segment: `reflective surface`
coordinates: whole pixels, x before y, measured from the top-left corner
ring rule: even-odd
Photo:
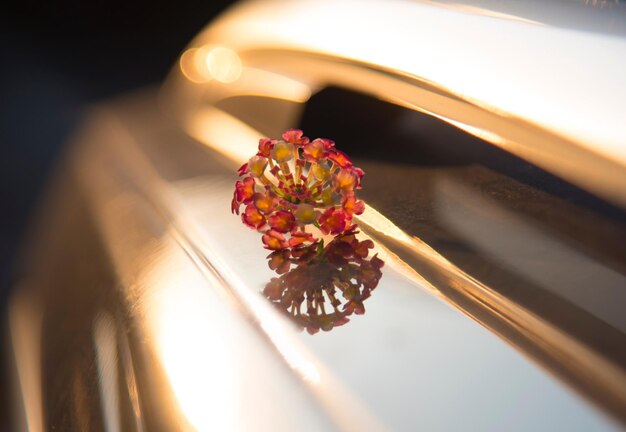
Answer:
[[[377,288],[365,303],[366,313],[331,331],[313,336],[301,332],[301,341],[348,385],[367,406],[367,410],[377,416],[389,429],[410,430],[421,427],[438,430],[449,430],[470,426],[479,429],[511,428],[511,421],[521,430],[549,426],[556,428],[616,428],[591,412],[578,397],[517,353],[495,336],[439,300],[437,296],[447,296],[416,275],[388,251],[375,249],[385,262],[384,273]],[[198,225],[197,237],[202,251],[230,275],[231,286],[240,291],[252,310],[265,309],[256,301],[256,292],[264,288],[272,273],[266,266],[264,251],[257,247],[258,234],[240,228],[240,222],[219,204],[230,201],[233,174],[227,170],[222,176],[216,173],[178,182],[177,187]],[[520,416],[518,404],[511,405],[510,400],[523,401],[528,416]],[[576,420],[561,414],[565,412],[581,414]],[[209,222],[220,220],[219,226]]]
[[[559,192],[559,182],[548,177],[555,174],[619,203],[623,203],[621,180],[626,179],[619,157],[619,145],[598,160],[600,135],[607,131],[589,123],[595,137],[572,132],[589,118],[559,120],[539,112],[553,101],[561,114],[573,101],[558,89],[560,85],[551,78],[560,71],[578,75],[588,61],[607,60],[623,40],[607,39],[602,52],[576,51],[577,67],[570,69],[539,59],[540,50],[501,52],[502,44],[486,44],[498,53],[470,58],[466,39],[436,44],[436,49],[471,74],[472,83],[450,84],[471,75],[456,73],[457,67],[448,69],[454,76],[441,72],[442,58],[426,60],[431,52],[425,45],[413,46],[420,55],[398,57],[402,46],[419,37],[410,29],[401,38],[394,32],[393,50],[382,50],[384,37],[371,42],[367,52],[342,52],[341,41],[300,34],[296,42],[281,35],[285,27],[265,29],[255,24],[276,18],[263,14],[271,8],[271,3],[239,8],[196,40],[194,44],[228,42],[240,55],[245,66],[240,80],[226,87],[210,83],[201,98],[172,72],[173,100],[182,101],[177,113],[190,134],[238,163],[253,149],[242,144],[261,134],[271,134],[304,121],[317,91],[330,84],[357,90],[432,115],[548,170],[551,174],[535,179],[522,172],[533,166],[515,162],[510,166],[521,169],[513,181],[470,166],[465,177],[462,170],[397,166],[398,162],[436,165],[428,148],[414,147],[415,159],[403,155],[405,139],[393,133],[379,135],[381,142],[394,143],[362,162],[373,175],[371,189],[363,194],[380,212],[369,210],[362,218],[374,235],[415,269],[459,308],[550,366],[563,377],[619,413],[626,402],[622,330],[618,305],[623,294],[623,257],[622,236],[624,219],[619,210],[609,218],[593,216],[595,210],[581,212],[563,203],[573,199]],[[481,24],[483,41],[492,39],[487,28],[498,20],[531,47],[539,24],[510,15],[487,14],[488,9],[450,7],[450,14],[423,6],[398,3],[382,10],[373,3],[358,23],[351,20],[352,32],[365,34],[361,26],[374,16],[385,26],[384,16],[412,16],[421,23],[428,15],[433,21],[459,28],[458,13],[494,18]],[[529,209],[564,234],[578,243],[573,250],[551,236],[525,228],[513,215],[489,206],[490,197],[520,197],[508,199],[507,206]],[[611,140],[619,136],[620,120],[612,120],[615,85],[611,90],[579,76],[577,91],[588,92],[586,101],[603,113],[603,120],[613,124]],[[260,93],[264,80],[256,77],[257,69],[266,69],[292,79],[295,75],[315,95],[307,103],[303,120],[301,98],[276,91],[271,83]],[[342,107],[331,99],[320,111],[330,111],[315,133],[335,133],[333,119],[345,124],[350,110],[371,113],[370,104]],[[587,38],[583,33],[566,34],[557,28],[544,30],[542,45],[559,52],[575,45],[573,38]],[[518,77],[504,65],[512,53],[528,64],[542,64],[542,73]],[[524,96],[499,91],[498,102],[489,95],[503,79],[523,83]],[[408,118],[384,116],[399,132],[425,129],[429,124],[418,123],[412,127]],[[302,8],[314,14],[323,12],[325,5],[302,3],[280,10],[284,17]],[[547,193],[565,196],[565,201],[542,201],[534,189],[537,182],[550,185]],[[365,133],[353,137],[357,156],[359,141],[368,149],[377,147]],[[363,115],[360,123],[351,124],[353,133],[379,119]],[[471,160],[473,148],[462,137],[456,146],[467,147],[464,158]],[[542,88],[539,106],[528,99],[529,92]],[[587,248],[607,259],[606,264],[589,258]],[[497,313],[472,306],[478,297]],[[376,159],[388,159],[389,150],[398,154],[387,167]],[[349,10],[345,2],[325,25]],[[459,137],[445,135],[450,149]],[[495,67],[486,67],[485,59],[501,62]],[[450,270],[452,278],[439,274],[442,267]],[[598,240],[599,232],[607,232],[606,243]],[[444,142],[435,134],[425,140]],[[595,319],[580,313],[580,309],[596,315]],[[299,45],[300,53],[293,52],[292,43]],[[245,25],[249,32],[234,34]],[[480,183],[479,196],[472,191]],[[547,8],[546,23],[552,22]],[[526,106],[534,111],[522,114]],[[414,189],[402,185],[422,185]],[[430,194],[432,183],[438,188]],[[593,152],[580,149],[594,147]]]
[[[577,31],[541,24],[543,13],[548,24],[558,15],[553,7],[535,8],[512,2],[507,5],[535,15],[533,21],[510,14],[490,16],[487,2],[472,9],[459,4],[428,2],[368,2],[268,1],[241,4],[192,41],[192,48],[224,46],[237,52],[245,68],[235,89],[247,86],[245,69],[261,69],[291,77],[295,76],[315,89],[330,83],[368,92],[391,101],[436,115],[513,153],[622,205],[626,204],[626,176],[622,175],[626,164],[625,135],[621,114],[626,90],[617,77],[626,72],[620,53],[626,49],[624,37],[588,32],[582,24]],[[199,101],[210,102],[224,98],[223,90],[206,92],[185,85],[175,77],[179,71],[174,69],[174,98],[181,101],[179,114],[194,112]],[[579,13],[576,7],[557,8],[560,14],[582,22],[593,21],[592,14]],[[319,24],[316,32],[300,32],[299,23],[302,15]],[[626,21],[618,6],[607,26]],[[336,37],[337,27],[350,33],[353,37]],[[371,32],[372,28],[388,28],[387,32]],[[599,77],[599,71],[612,71]]]
[[[516,15],[504,5],[499,15],[453,5],[395,2],[359,3],[360,16],[351,13],[355,4],[315,2],[252,2],[237,9],[210,28],[184,52],[161,96],[162,111],[152,91],[108,103],[91,113],[63,167],[25,259],[21,293],[12,304],[11,325],[24,429],[80,430],[620,430],[626,406],[623,304],[624,273],[621,210],[610,214],[582,204],[569,193],[578,186],[618,204],[624,202],[623,135],[619,114],[623,96],[610,77],[598,83],[579,58],[619,75],[622,39],[553,27],[538,17]],[[362,196],[369,205],[359,221],[362,232],[330,244],[315,258],[271,256],[259,246],[259,234],[245,228],[229,211],[236,168],[253,153],[258,139],[307,122],[311,128],[331,128],[333,117],[354,135],[338,144],[349,146],[368,173]],[[476,143],[438,128],[424,140],[418,135],[433,124],[377,109],[362,98],[352,107],[336,99],[322,105],[322,122],[310,120],[316,101],[329,84],[365,93],[415,112],[425,112],[519,158],[504,169],[472,158]],[[303,17],[334,28],[350,24],[354,35],[370,35],[358,43],[329,33],[293,31]],[[368,153],[368,137],[378,122],[388,126],[379,135],[382,153]],[[458,160],[436,159],[429,142],[450,155],[456,146],[471,149]],[[573,182],[562,191],[543,187],[564,185],[554,175]],[[371,32],[392,22],[396,32]],[[351,110],[366,115],[352,124]],[[507,44],[494,36],[508,34]],[[578,97],[569,99],[573,85]]]
[[[31,430],[332,430],[336,428],[299,379],[305,375],[312,386],[323,378],[326,387],[333,389],[332,380],[290,345],[285,355],[259,335],[259,329],[242,312],[221,278],[189,257],[191,250],[164,211],[162,199],[172,199],[162,178],[152,169],[126,127],[108,112],[94,113],[78,140],[79,144],[61,175],[41,231],[48,234],[37,238],[34,254],[29,255],[29,305],[22,308],[30,312],[36,303],[45,307],[40,336],[22,332],[28,342],[41,349],[41,364],[20,362],[21,376],[28,377],[29,392],[24,394],[25,428]],[[167,128],[158,132],[135,116],[145,133],[167,134]],[[17,359],[32,355],[25,346],[17,346]],[[302,370],[302,374],[290,371],[284,356]],[[141,105],[153,112],[155,103],[145,101]],[[45,228],[52,220],[56,229],[52,233]],[[59,239],[66,239],[63,250],[57,249]],[[15,317],[28,317],[17,309]],[[152,156],[165,155],[157,150]],[[40,399],[35,392],[42,388]],[[194,167],[186,163],[185,171]],[[176,162],[171,168],[183,167]]]
[[[621,417],[626,399],[624,337],[619,310],[624,291],[623,252],[624,210],[595,214],[605,204],[587,209],[585,193],[594,193],[623,206],[626,174],[621,157],[621,120],[614,116],[624,97],[614,98],[624,89],[617,82],[593,80],[590,66],[613,61],[624,40],[596,33],[562,31],[566,20],[584,16],[575,7],[559,9],[566,17],[557,23],[549,8],[534,10],[535,20],[525,19],[521,10],[516,14],[497,13],[495,9],[522,7],[515,2],[498,6],[447,4],[394,3],[384,8],[375,2],[367,5],[364,13],[350,23],[350,30],[368,40],[374,16],[379,26],[408,19],[425,24],[402,26],[402,37],[395,31],[355,50],[345,39],[299,33],[296,39],[286,37],[287,26],[264,27],[266,23],[303,11],[324,15],[327,4],[303,2],[280,8],[279,18],[270,2],[245,5],[236,9],[196,39],[191,45],[227,44],[239,53],[244,67],[241,79],[228,86],[209,83],[204,94],[196,92],[174,70],[166,94],[179,103],[176,112],[188,133],[238,163],[253,149],[242,145],[260,134],[269,135],[304,120],[319,91],[330,85],[358,91],[433,116],[498,147],[523,162],[505,163],[515,171],[511,180],[473,166],[475,146],[465,138],[448,134],[428,136],[411,151],[414,158],[400,155],[407,150],[406,139],[389,129],[377,137],[385,145],[368,166],[376,190],[365,191],[366,199],[376,207],[363,215],[368,231],[430,281],[456,306],[526,351],[531,353]],[[345,123],[352,111],[365,113],[360,123],[351,123],[352,133],[378,121],[368,104],[336,108],[336,100],[319,110],[328,112],[316,133],[333,131],[332,122]],[[299,98],[275,91],[271,83],[262,93],[263,81],[252,72],[262,68],[309,86],[311,98],[302,106]],[[432,158],[432,148],[419,147],[429,140],[443,145],[445,152],[463,146],[467,172]],[[513,213],[501,212],[489,202],[498,197],[509,207],[532,214],[534,219],[559,231],[560,241],[540,228],[527,228]],[[410,42],[427,39],[432,23],[457,29],[430,47]],[[422,130],[427,124],[382,114],[401,133]],[[513,50],[494,36],[504,26],[513,44],[524,44],[533,50]],[[350,2],[344,2],[323,21],[328,26],[350,11]],[[541,64],[541,73],[518,75],[524,68],[510,69],[517,61],[529,65]],[[363,147],[370,149],[377,146],[365,133],[351,138]],[[553,62],[547,51],[562,53],[574,63]],[[576,113],[567,110],[582,101],[595,109],[593,116],[581,106]],[[482,25],[465,29],[461,15]],[[416,162],[434,169],[397,166]],[[378,163],[381,157],[394,163],[386,167]],[[617,71],[624,65],[617,61],[610,68]],[[476,54],[476,45],[487,51]],[[576,184],[587,191],[575,192]],[[576,54],[566,54],[576,45]],[[521,85],[500,87],[510,82]],[[589,42],[589,49],[577,49]],[[390,159],[389,151],[399,153]]]
[[[613,430],[614,425],[577,396],[488,331],[436,297],[448,296],[419,277],[386,248],[373,248],[385,262],[384,275],[366,304],[367,314],[351,319],[350,324],[313,336],[299,332],[260,293],[275,273],[267,267],[266,253],[258,244],[258,233],[243,228],[229,210],[235,173],[221,157],[188,140],[156,110],[151,98],[131,100],[111,107],[114,115],[98,115],[82,137],[70,172],[89,186],[59,188],[77,195],[87,208],[78,212],[62,199],[56,209],[62,221],[68,212],[87,217],[100,228],[80,238],[101,239],[101,246],[90,252],[81,247],[58,254],[54,246],[49,252],[72,265],[78,257],[102,251],[101,273],[86,272],[82,283],[67,285],[67,267],[60,267],[44,252],[32,284],[49,287],[59,309],[47,312],[47,341],[41,354],[44,373],[43,424],[80,431],[86,424],[94,431],[119,421],[125,429],[212,429],[220,425],[232,430],[247,430],[249,425],[268,430],[299,430],[306,426],[316,430],[369,430],[386,427],[405,431],[420,428],[447,430],[470,426],[480,429],[543,428],[581,430]],[[77,348],[67,349],[67,343],[95,352],[90,356],[74,357]],[[93,308],[74,309],[86,297],[94,297]],[[79,224],[70,220],[61,224],[74,233]],[[36,412],[37,399],[27,398],[28,411]],[[57,283],[48,272],[58,267]],[[67,334],[86,336],[69,342]],[[111,367],[110,359],[117,356],[118,367]],[[36,248],[46,251],[40,238]],[[64,230],[54,230],[63,239]]]
[[[272,278],[263,289],[264,296],[300,328],[314,335],[320,330],[328,331],[348,323],[352,314],[361,315],[365,313],[364,303],[376,288],[382,275],[383,261],[375,255],[368,259],[369,251],[375,244],[370,240],[358,241],[355,232],[347,232],[334,238],[324,247],[320,244],[292,250],[287,249],[275,251],[268,256],[268,266],[281,276]]]

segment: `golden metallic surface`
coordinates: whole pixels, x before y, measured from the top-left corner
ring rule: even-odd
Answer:
[[[605,76],[599,80],[597,71],[610,71],[615,78],[626,71],[626,65],[616,53],[626,51],[626,42],[621,38],[578,32],[569,32],[500,14],[477,13],[475,7],[429,2],[361,2],[266,1],[242,3],[209,27],[192,42],[191,48],[218,45],[227,46],[239,55],[244,66],[272,71],[289,77],[296,76],[313,90],[331,84],[366,92],[402,105],[434,115],[559,175],[569,181],[591,190],[620,205],[626,205],[626,136],[622,115],[626,95],[620,82]],[[178,79],[175,69],[172,76],[174,97],[186,97],[185,80]],[[316,24],[316,31],[302,31],[302,16]],[[198,103],[188,99],[181,109],[186,112]],[[455,28],[454,32],[440,32],[440,28]],[[507,36],[507,43],[500,42],[503,31]]]
[[[333,331],[312,336],[301,333],[260,294],[272,276],[257,233],[247,229],[228,211],[237,167],[255,153],[258,139],[297,125],[307,101],[329,84],[351,89],[442,120],[623,206],[626,202],[624,134],[620,112],[624,96],[612,77],[598,83],[592,69],[579,65],[580,55],[618,76],[625,66],[613,53],[625,49],[623,38],[566,30],[539,19],[477,6],[435,2],[386,2],[262,1],[243,3],[208,28],[183,53],[158,99],[150,92],[110,102],[91,112],[58,174],[24,264],[23,297],[16,296],[11,307],[11,326],[24,430],[386,430],[538,430],[619,430],[625,420],[626,380],[620,347],[606,345],[625,339],[621,311],[623,270],[574,235],[564,241],[554,230],[512,210],[462,177],[462,168],[406,167],[373,160],[365,170],[378,182],[401,177],[420,185],[420,193],[408,198],[373,185],[366,211],[359,219],[362,240],[373,239],[385,265],[379,288],[366,304],[367,314]],[[454,235],[449,249],[422,239],[414,227],[426,226],[419,202],[425,199],[438,220]],[[555,303],[560,322],[514,290],[522,286],[532,299]],[[603,294],[594,300],[582,280],[586,274],[596,279]],[[370,204],[384,195],[399,199],[402,215],[391,206]],[[583,212],[572,230],[596,219]],[[494,183],[502,178],[473,170]],[[613,415],[608,418],[579,395]],[[489,275],[506,275],[493,284]]]
[[[373,207],[367,206],[365,213],[358,217],[360,228],[378,242],[385,251],[384,255],[389,264],[419,283],[431,287],[433,293],[451,303],[521,349],[533,353],[541,361],[557,367],[557,373],[569,380],[573,379],[618,413],[626,403],[626,373],[621,366],[606,359],[567,333],[549,323],[533,312],[514,302],[464,272],[419,238],[409,236]],[[237,119],[214,108],[206,108],[193,116],[196,122],[187,129],[194,138],[229,158],[233,170],[246,160],[247,156],[256,152],[256,137],[262,135]],[[470,190],[456,190],[460,187],[443,181],[439,195],[442,199],[453,194],[465,205],[495,214],[499,209],[489,209],[489,203],[482,203],[484,198],[473,196]],[[623,293],[608,291],[596,295],[614,299],[616,309],[613,316],[619,316],[620,305],[624,303]],[[613,284],[624,285],[626,277],[601,265],[596,268],[617,281]],[[575,279],[591,269],[585,262],[587,258],[579,257],[580,273],[571,276]],[[534,239],[524,232],[524,242],[546,242],[545,234],[540,234]],[[488,230],[468,227],[479,242]],[[553,286],[561,285],[568,290],[571,284],[566,276],[560,275],[561,281]],[[527,269],[529,275],[541,278],[545,275],[537,269]],[[553,258],[560,253],[570,254],[578,252],[561,252],[556,250],[548,252]],[[580,299],[582,308],[590,300],[588,296]],[[505,220],[514,220],[514,215],[506,215]],[[605,313],[604,306],[600,306],[599,313]],[[448,217],[453,217],[456,213],[450,212]],[[511,229],[512,234],[520,229]],[[485,245],[491,242],[485,238]]]
[[[247,75],[246,70],[263,70],[300,82],[312,94],[329,84],[362,92],[441,119],[622,206],[626,205],[626,157],[623,153],[625,138],[622,118],[618,113],[623,110],[623,86],[609,79],[598,81],[593,74],[594,69],[622,70],[626,65],[613,55],[626,47],[624,39],[581,33],[565,33],[563,29],[535,21],[471,6],[425,2],[359,5],[358,17],[353,14],[355,5],[347,2],[331,6],[325,2],[247,2],[231,11],[196,37],[191,46],[223,44],[238,52],[245,69],[237,84],[209,87],[205,93],[189,91],[175,68],[163,94],[172,102],[182,125],[191,136],[231,159],[238,166],[254,153],[255,138],[269,132],[292,126],[291,114],[274,115],[271,126],[261,133],[234,116],[215,107],[234,95],[255,95],[265,82],[262,76]],[[391,241],[390,253],[398,253],[415,269],[429,262],[428,269],[412,273],[424,282],[424,272],[449,273],[450,277],[431,276],[428,281],[441,296],[442,285],[459,292],[471,302],[479,302],[502,322],[497,323],[470,308],[464,302],[442,295],[461,309],[525,350],[529,343],[545,361],[566,369],[566,379],[573,379],[588,390],[599,384],[603,390],[594,393],[618,413],[626,403],[626,376],[620,366],[608,361],[566,333],[464,273],[427,245],[411,237],[370,207],[361,219],[384,246]],[[319,23],[316,32],[298,31],[301,14]],[[624,276],[598,266],[597,270],[619,285]],[[524,271],[541,286],[542,270],[529,268]],[[270,82],[262,94],[267,97],[283,98]],[[500,34],[505,27],[510,44],[503,44],[494,34]],[[575,256],[555,245],[555,253],[570,257]],[[436,28],[455,27],[455,31],[442,35]],[[471,15],[472,31],[464,21],[464,15]],[[580,58],[587,58],[593,69],[580,64]],[[510,336],[507,326],[516,327],[517,336]],[[539,73],[529,73],[527,65],[534,65]],[[406,247],[421,264],[406,256]],[[573,58],[577,63],[570,66],[563,58]],[[336,37],[340,29],[351,37]],[[521,48],[522,44],[533,46],[534,50]],[[567,287],[567,277],[560,282]],[[427,37],[437,34],[436,41]],[[286,98],[300,102],[299,97]],[[569,53],[575,45],[576,54]]]
[[[182,53],[179,60],[180,64],[180,68],[185,78],[194,83],[205,83],[211,80],[211,76],[206,65],[206,57],[208,53],[208,47],[202,47],[200,48],[191,48]]]
[[[56,210],[46,213],[58,240],[37,239],[40,261],[31,256],[31,282],[45,294],[46,314],[42,350],[44,423],[69,430],[96,429],[96,424],[122,424],[121,430],[203,430],[208,429],[249,430],[252,424],[260,430],[354,430],[403,429],[436,424],[445,429],[469,423],[479,427],[501,425],[516,414],[508,398],[520,398],[533,407],[533,414],[519,424],[538,425],[545,421],[570,422],[593,429],[614,430],[611,423],[492,334],[496,333],[557,374],[571,370],[567,362],[552,364],[548,355],[564,348],[557,337],[527,338],[525,332],[538,330],[533,324],[520,321],[511,326],[515,310],[491,309],[476,295],[484,288],[384,217],[372,218],[372,208],[362,219],[363,228],[380,243],[376,250],[386,262],[379,288],[366,305],[366,315],[318,338],[296,333],[292,324],[259,294],[272,275],[256,233],[243,227],[229,211],[237,155],[245,146],[226,157],[184,137],[175,125],[156,110],[151,99],[141,97],[110,105],[106,111],[94,113],[77,143],[62,177],[71,176],[71,185],[57,189]],[[218,124],[220,134],[196,138],[221,150],[239,139],[247,141],[254,131],[224,114]],[[118,411],[110,396],[115,385],[101,381],[111,377],[113,352],[117,352]],[[58,251],[56,242],[75,237],[75,245]],[[447,305],[456,306],[489,329],[479,326]],[[555,420],[555,409],[575,413]],[[79,357],[75,347],[92,346],[98,344]],[[28,398],[32,413],[36,408],[36,398]],[[81,261],[81,272],[69,271]],[[69,331],[58,325],[64,322],[72,325]],[[410,253],[399,241],[408,241]],[[104,421],[103,412],[115,413]],[[113,317],[115,332],[106,317]],[[494,406],[501,415],[493,418]],[[67,388],[65,376],[74,384]]]
[[[119,195],[98,203],[106,238],[111,238],[115,263],[131,281],[124,293],[131,308],[137,310],[138,323],[161,367],[179,408],[170,415],[175,418],[181,413],[194,430],[247,430],[251,428],[292,430],[294,420],[302,428],[316,430],[324,423],[323,416],[316,420],[307,411],[280,415],[279,393],[293,399],[298,393],[290,382],[289,374],[280,373],[278,364],[269,351],[264,358],[261,340],[255,341],[254,334],[228,303],[235,302],[230,291],[224,292],[222,276],[210,268],[194,269],[194,260],[188,260],[194,253],[180,229],[185,214],[170,214],[175,205],[168,186],[155,174],[127,137],[121,136],[116,141],[116,152],[129,166],[129,171],[143,176],[139,186],[150,198],[160,215],[155,215],[154,226],[159,231],[142,233],[146,229],[138,227],[129,231],[129,217],[134,207],[143,203],[121,189]],[[320,380],[318,371],[280,326],[275,324],[273,316],[263,320],[262,327],[272,327],[271,333],[277,353],[299,374],[314,385]],[[96,170],[87,162],[80,165],[85,176],[103,176],[87,184],[107,183],[106,171]],[[242,405],[256,410],[256,414],[249,410],[243,417],[238,409]],[[129,242],[126,234],[130,232],[139,237]],[[271,387],[262,380],[270,377],[273,381]],[[87,154],[86,161],[101,159]],[[214,292],[207,290],[207,279]],[[159,217],[164,218],[160,227]]]
[[[9,328],[16,366],[16,376],[21,404],[24,408],[21,421],[21,429],[35,432],[40,432],[44,430],[44,425],[41,380],[41,366],[40,362],[41,348],[38,343],[41,339],[41,327],[42,315],[41,306],[37,300],[37,294],[32,292],[32,288],[21,286],[13,297],[9,309]]]

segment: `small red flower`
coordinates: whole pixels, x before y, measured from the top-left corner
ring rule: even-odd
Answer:
[[[289,246],[291,247],[295,247],[307,242],[311,242],[313,241],[313,237],[311,233],[310,233],[299,231],[292,233],[292,235],[288,242]]]
[[[240,203],[237,199],[237,191],[235,190],[233,194],[233,198],[231,202],[231,212],[238,215],[239,213]]]
[[[255,206],[260,212],[264,214],[268,214],[272,212],[277,206],[279,202],[278,198],[271,192],[263,194],[264,193],[255,193],[253,197],[253,202]]]
[[[248,177],[241,181],[236,181],[236,199],[241,203],[247,204],[247,203],[251,202],[255,192],[255,183],[253,178]]]
[[[295,222],[295,218],[293,214],[287,211],[279,210],[271,215],[269,218],[269,224],[271,228],[281,233],[285,233],[289,232],[293,229]]]
[[[357,175],[351,170],[342,169],[338,172],[334,178],[334,183],[337,188],[342,191],[352,191],[356,187],[358,180]]]
[[[249,171],[249,167],[247,162],[246,161],[237,171],[239,176],[241,176],[245,174]]]
[[[298,129],[291,129],[282,134],[282,138],[289,143],[301,146],[309,142],[309,139],[303,135],[303,131]]]
[[[343,232],[346,226],[346,213],[340,210],[339,211],[332,207],[325,211],[320,217],[319,222],[321,229],[324,234],[331,234],[335,235]]]
[[[269,157],[272,149],[276,142],[276,140],[267,138],[261,138],[259,141],[259,147],[258,145],[259,150],[257,154],[258,156]]]
[[[270,154],[271,158],[275,160],[279,164],[287,162],[294,158],[294,147],[292,143],[282,141],[278,141],[274,146]]]
[[[261,177],[264,173],[266,167],[268,163],[267,159],[264,157],[256,155],[251,158],[248,163],[248,169],[251,174],[255,177]]]
[[[242,178],[236,182],[231,207],[233,213],[240,214],[242,204],[246,208],[241,217],[245,224],[267,234],[268,229],[283,234],[285,247],[300,249],[318,243],[317,227],[323,233],[337,235],[356,227],[352,222],[353,216],[363,213],[364,203],[354,196],[354,191],[360,187],[364,171],[353,166],[349,157],[335,148],[335,142],[321,137],[311,141],[297,128],[285,132],[280,140],[268,138],[259,139],[258,153],[238,169],[238,173]],[[280,243],[274,235],[265,239],[275,246]],[[307,232],[306,226],[312,228]]]
[[[248,226],[253,229],[259,229],[265,226],[266,222],[265,218],[258,210],[253,204],[249,204],[242,215],[242,221]]]
[[[348,168],[352,166],[352,162],[350,158],[344,153],[336,149],[333,149],[333,151],[329,152],[328,157],[331,160],[336,163],[336,164],[342,168]]]
[[[323,138],[319,138],[315,140],[317,140],[321,141],[323,143],[324,147],[324,149],[328,151],[335,146],[335,142],[329,139]]]
[[[307,161],[312,162],[316,162],[325,156],[326,152],[325,144],[321,139],[317,139],[305,145],[303,149],[303,155]]]
[[[352,167],[352,172],[356,175],[357,179],[356,185],[355,189],[361,189],[361,184],[363,176],[364,178],[365,172],[360,168],[356,167]]]
[[[262,240],[265,245],[265,248],[271,250],[276,250],[285,249],[288,245],[284,235],[274,230],[270,229],[262,236]]]
[[[320,181],[326,181],[329,177],[331,174],[330,168],[323,164],[313,164],[310,169],[310,173],[312,174],[314,178]]]
[[[365,209],[365,205],[363,201],[357,200],[354,193],[349,193],[344,197],[342,205],[345,212],[350,216],[355,215],[359,215],[363,213]]]
[[[294,215],[298,222],[305,224],[311,223],[315,221],[317,215],[314,206],[307,204],[301,204],[297,206]]]

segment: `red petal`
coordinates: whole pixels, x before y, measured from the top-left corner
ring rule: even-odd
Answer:
[[[272,228],[277,231],[281,233],[286,233],[291,231],[294,225],[295,221],[295,217],[289,211],[280,210],[272,214],[269,218],[269,223]]]
[[[287,243],[284,236],[280,233],[274,230],[270,229],[262,236],[262,240],[265,245],[265,248],[271,250],[278,250],[283,249],[287,247]]]
[[[333,147],[335,146],[335,142],[329,139],[324,138],[318,139],[323,142],[325,150],[329,150]]]
[[[354,194],[350,191],[344,198],[342,207],[351,218],[353,214],[359,215],[363,213],[365,209],[365,205],[363,201],[357,200]]]
[[[278,204],[278,199],[271,191],[266,194],[260,193],[255,193],[253,196],[253,203],[261,213],[265,214],[269,214],[275,209]]]
[[[298,246],[306,242],[308,242],[313,241],[313,237],[311,233],[301,232],[294,232],[288,242],[290,247],[293,247]]]
[[[271,150],[276,142],[277,141],[272,139],[266,138],[261,138],[259,141],[259,151],[257,154],[260,156],[269,157],[270,155]]]
[[[350,158],[344,153],[338,150],[334,149],[330,152],[329,151],[328,158],[330,159],[342,168],[347,168],[352,166],[352,162]]]
[[[311,162],[316,162],[325,156],[325,147],[323,141],[319,139],[317,139],[305,145],[303,149],[303,155],[305,159]]]
[[[324,234],[338,234],[344,231],[346,224],[346,214],[342,211],[337,211],[334,207],[328,209],[320,216],[319,223]]]
[[[242,215],[242,220],[245,224],[251,228],[256,229],[260,229],[266,225],[266,220],[264,216],[259,212],[253,204],[249,204]]]
[[[246,177],[241,181],[237,181],[235,186],[236,188],[236,197],[238,201],[246,204],[251,202],[253,198],[255,191],[254,186],[255,188],[255,180],[251,177]]]
[[[231,202],[231,212],[234,214],[239,214],[239,210],[240,204],[237,200],[237,195],[236,190],[233,195],[233,198]]]
[[[282,138],[289,143],[302,145],[308,143],[309,139],[303,136],[302,130],[296,129],[292,129],[287,131],[282,134]]]
[[[241,176],[247,173],[248,171],[248,164],[246,161],[237,171],[239,176]]]

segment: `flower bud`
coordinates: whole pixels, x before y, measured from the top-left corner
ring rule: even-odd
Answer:
[[[329,178],[330,172],[330,171],[328,167],[322,164],[313,164],[310,169],[311,170],[311,174],[318,180],[324,181]]]
[[[271,152],[271,156],[276,162],[281,163],[287,162],[293,158],[294,148],[292,144],[282,141],[278,141],[275,145]]]
[[[252,176],[258,177],[262,176],[268,163],[266,158],[259,156],[254,156],[249,160],[248,164],[248,168]]]
[[[306,224],[312,223],[316,218],[315,210],[313,206],[308,204],[299,204],[294,214],[298,222]]]

